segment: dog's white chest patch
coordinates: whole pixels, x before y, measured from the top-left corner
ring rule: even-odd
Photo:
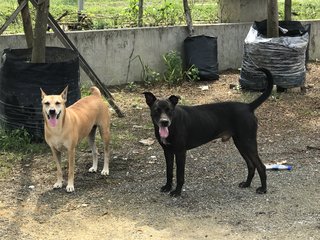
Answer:
[[[166,145],[169,145],[170,144],[167,140],[166,138],[161,138],[161,142]]]
[[[64,149],[65,148],[66,148],[65,144],[61,139],[61,137],[56,136],[52,136],[49,141],[46,141],[52,146],[58,150],[59,150],[59,151]]]

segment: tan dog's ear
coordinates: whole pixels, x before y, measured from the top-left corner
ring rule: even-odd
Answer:
[[[67,101],[68,85],[67,87],[66,85],[66,87],[60,95],[61,96],[63,100]]]
[[[42,99],[46,96],[48,95],[41,89],[43,88],[40,88],[41,94],[41,99]]]

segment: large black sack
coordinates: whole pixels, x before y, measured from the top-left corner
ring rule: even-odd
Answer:
[[[184,41],[184,45],[185,63],[188,70],[192,65],[198,68],[199,72],[199,76],[201,80],[215,80],[219,79],[218,69],[217,50],[217,37],[208,36],[203,35],[195,36],[187,37]]]
[[[263,90],[265,87],[264,78],[266,77],[262,73],[255,70],[258,67],[263,67],[269,69],[272,73],[275,85],[276,85],[282,88],[289,88],[303,86],[305,81],[307,54],[309,39],[310,25],[303,26],[300,22],[294,21],[279,21],[279,38],[266,38],[267,21],[265,20],[260,22],[254,22],[249,31],[245,40],[244,47],[244,53],[239,81],[242,88],[254,90]]]
[[[19,128],[23,128],[27,130],[35,141],[39,141],[43,140],[43,123],[40,87],[48,94],[60,94],[68,84],[68,88],[67,105],[68,106],[80,99],[79,76],[79,61],[78,54],[71,50],[63,48],[46,47],[46,63],[30,63],[32,49],[6,49],[1,53],[0,76],[0,122],[3,127],[10,130]]]

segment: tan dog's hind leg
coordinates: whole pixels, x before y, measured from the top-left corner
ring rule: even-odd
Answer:
[[[71,149],[68,149],[68,161],[69,165],[68,176],[68,183],[66,189],[67,192],[74,192],[74,178],[75,156],[75,147],[71,147]]]
[[[88,137],[88,142],[90,147],[92,151],[93,160],[93,164],[91,168],[90,167],[89,172],[97,172],[98,163],[97,150],[95,142],[96,128],[98,127],[94,126],[91,131]]]
[[[54,189],[62,188],[63,182],[63,176],[61,166],[61,152],[52,147],[51,150],[52,150],[53,158],[56,163],[57,171],[57,180],[55,184],[53,186]]]
[[[103,141],[104,153],[104,164],[102,172],[101,170],[101,175],[109,175],[109,159],[110,151],[109,153],[110,136],[109,127],[105,126],[99,126],[99,130],[101,137]]]

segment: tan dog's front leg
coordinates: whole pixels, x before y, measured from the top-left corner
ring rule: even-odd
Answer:
[[[70,149],[68,149],[68,161],[69,165],[68,176],[68,183],[66,189],[67,192],[74,192],[74,175],[75,157],[75,148],[73,147]]]
[[[55,184],[53,186],[54,189],[62,188],[63,182],[63,176],[61,166],[61,152],[52,147],[51,148],[52,152],[54,161],[56,162],[57,170],[57,180]]]

